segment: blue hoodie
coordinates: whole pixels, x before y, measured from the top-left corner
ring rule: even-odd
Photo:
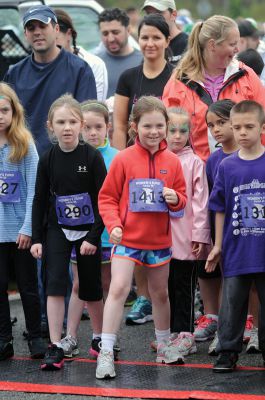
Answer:
[[[90,99],[97,99],[96,86],[94,76],[92,71],[88,64],[83,60],[61,48],[60,54],[52,62],[45,64],[36,63],[32,54],[14,65],[10,67],[4,78],[4,81],[11,84],[23,105],[28,125],[34,137],[39,154],[43,154],[51,145],[46,126],[48,112],[51,105],[57,98],[64,94],[68,93],[72,94],[75,99],[81,102]]]
[[[119,151],[116,149],[110,146],[108,139],[106,139],[104,145],[100,147],[97,147],[103,157],[107,171],[109,171],[110,165],[112,161],[115,156]],[[105,228],[102,234],[101,239],[102,247],[112,247],[112,245],[109,241],[109,235],[106,229],[107,228]]]

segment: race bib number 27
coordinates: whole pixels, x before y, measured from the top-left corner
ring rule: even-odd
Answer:
[[[1,171],[0,174],[0,202],[13,203],[20,202],[20,178],[21,180],[20,172],[16,171]]]

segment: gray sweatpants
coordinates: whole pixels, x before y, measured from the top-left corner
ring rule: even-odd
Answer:
[[[227,351],[241,352],[242,348],[244,331],[248,310],[248,304],[249,294],[252,282],[256,282],[255,283],[260,303],[259,318],[259,328],[258,332],[259,342],[259,347],[262,352],[265,352],[265,273],[256,273],[232,277],[224,278],[222,294],[222,300],[218,324],[218,336],[219,342],[217,348],[217,352],[229,350]]]

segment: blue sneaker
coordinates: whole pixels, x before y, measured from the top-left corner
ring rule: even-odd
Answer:
[[[133,305],[129,313],[127,314],[126,319],[126,324],[128,325],[143,324],[149,321],[153,321],[152,310],[152,305],[150,301],[143,296],[139,296]]]

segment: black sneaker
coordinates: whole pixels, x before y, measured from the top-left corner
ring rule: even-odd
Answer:
[[[100,349],[101,338],[100,337],[96,337],[92,340],[91,345],[91,346],[89,350],[89,354],[92,358],[97,359],[98,355],[99,355]],[[118,344],[117,345],[117,341],[113,348],[114,358],[115,361],[119,360],[118,359],[118,352],[120,352],[120,348]]]
[[[226,372],[231,372],[236,368],[236,364],[238,360],[238,353],[229,351],[224,351],[219,353],[219,355],[216,362],[213,367],[213,372],[221,372],[219,373]]]
[[[91,346],[89,350],[89,353],[92,358],[97,359],[98,355],[100,351],[99,343],[101,342],[101,338],[100,337],[96,337],[92,340],[91,345]]]
[[[54,344],[53,344],[48,347],[43,360],[41,364],[41,369],[44,370],[58,370],[62,368],[64,363],[64,353],[63,349],[58,347]]]
[[[44,344],[43,339],[39,337],[40,338],[32,338],[32,339],[28,341],[28,345],[32,359],[42,359],[45,355],[46,351],[46,347]]]
[[[12,340],[8,342],[0,339],[0,361],[2,361],[12,357],[14,354],[14,352]]]

